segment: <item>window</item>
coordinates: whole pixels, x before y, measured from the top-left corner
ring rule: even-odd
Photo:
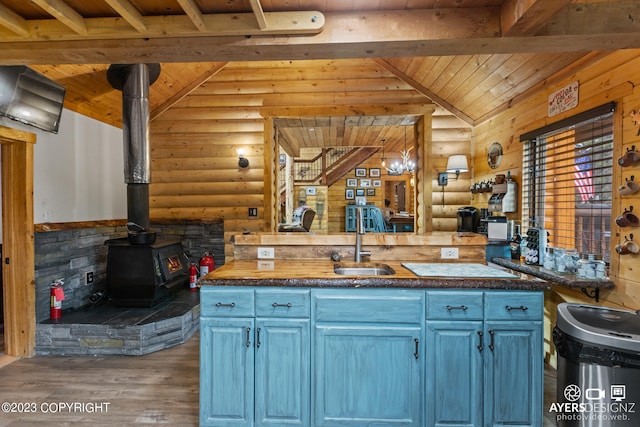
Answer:
[[[601,255],[605,262],[609,262],[612,187],[613,145],[613,113],[616,104],[611,103],[529,133],[519,137],[524,143],[523,176],[523,225],[542,227],[551,234],[549,246],[568,249],[576,249],[580,253],[589,253]]]

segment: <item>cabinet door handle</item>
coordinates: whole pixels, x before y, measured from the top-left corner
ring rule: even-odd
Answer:
[[[451,310],[455,310],[457,309],[465,311],[469,308],[468,307],[464,305],[456,306],[447,305],[446,308],[446,309],[450,311]]]
[[[527,311],[529,307],[522,305],[518,307],[513,307],[509,305],[506,305],[505,308],[509,311],[514,310],[518,310]]]
[[[490,338],[490,343],[489,347],[491,351],[494,351],[495,345],[495,331],[493,330],[489,330]]]
[[[246,347],[250,347],[251,343],[250,342],[250,332],[251,328],[249,327],[248,326],[245,330],[246,334],[246,341],[245,343]]]
[[[260,339],[260,333],[261,329],[259,328],[257,328],[256,331],[256,347],[259,348],[261,344]]]
[[[478,331],[479,340],[479,344],[477,347],[477,348],[481,353],[483,350],[483,333],[482,331]]]
[[[274,302],[272,305],[272,307],[276,308],[277,307],[285,307],[289,308],[293,305],[290,303],[283,304]]]
[[[232,308],[235,307],[235,303],[234,302],[230,303],[225,303],[219,302],[214,305],[217,307],[228,307]]]
[[[414,340],[415,344],[415,352],[413,354],[416,360],[417,359],[419,358],[419,339],[415,338]]]

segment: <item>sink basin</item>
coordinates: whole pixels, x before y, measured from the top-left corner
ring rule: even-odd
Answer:
[[[350,264],[342,263],[334,264],[334,271],[336,274],[345,275],[368,276],[391,275],[395,274],[395,272],[389,265],[378,263],[356,263]]]

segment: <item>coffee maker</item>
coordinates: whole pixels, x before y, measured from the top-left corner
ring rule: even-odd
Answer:
[[[477,232],[479,221],[479,212],[477,208],[469,206],[459,208],[457,212],[457,232]]]

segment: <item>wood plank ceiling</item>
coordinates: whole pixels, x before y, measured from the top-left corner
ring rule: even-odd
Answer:
[[[315,0],[293,2],[286,0],[93,0],[0,0],[0,65],[27,64],[67,87],[66,108],[119,127],[122,96],[107,83],[106,71],[110,63],[161,62],[161,78],[150,88],[151,119],[159,117],[190,94],[211,87],[223,92],[221,98],[259,92],[261,107],[286,106],[288,100],[300,93],[317,92],[319,105],[357,104],[359,96],[371,103],[371,98],[402,94],[406,103],[433,102],[448,110],[469,126],[481,123],[543,86],[552,84],[618,48],[640,48],[640,1],[627,0]],[[353,116],[289,119],[278,121],[281,137],[307,144],[344,145],[375,145],[388,138],[391,145],[403,142],[405,126],[414,123],[413,117],[383,115],[365,118]],[[232,64],[236,78],[232,82],[216,80],[220,71]],[[307,75],[296,74],[295,68],[283,66],[288,60],[304,64],[302,69],[316,68]],[[257,82],[248,77],[258,67],[267,81]],[[349,88],[349,99],[341,99],[336,93]],[[347,59],[337,67],[326,58]],[[336,76],[346,67],[353,72]],[[331,87],[332,97],[322,97]]]

